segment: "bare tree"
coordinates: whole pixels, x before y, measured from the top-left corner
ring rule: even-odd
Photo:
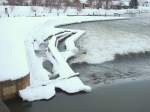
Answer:
[[[36,11],[36,9],[33,5],[31,8],[32,12],[34,12],[34,16],[37,16]]]
[[[131,0],[129,4],[130,6],[130,8],[134,8],[137,9],[138,7],[138,3],[139,5],[138,0]]]
[[[62,6],[62,0],[56,0],[56,9],[59,10]]]
[[[74,3],[76,8],[77,8],[77,11],[81,11],[81,5],[80,0],[74,0],[73,3]]]
[[[64,6],[64,11],[65,13],[70,5],[71,7],[71,1],[69,0],[63,0]]]
[[[32,5],[36,6],[37,4],[37,0],[33,0],[31,1]]]
[[[96,4],[97,9],[102,8],[102,0],[98,0],[96,1],[97,5]]]
[[[111,5],[112,0],[102,0],[103,3],[105,3],[105,7],[103,8],[108,9],[112,6]]]
[[[8,4],[11,5],[16,5],[17,4],[17,0],[8,0]]]
[[[50,9],[50,13],[53,7],[54,0],[46,0],[45,2],[45,6],[49,8]]]

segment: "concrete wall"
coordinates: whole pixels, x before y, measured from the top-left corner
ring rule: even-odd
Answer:
[[[0,82],[0,99],[5,100],[9,99],[14,98],[18,95],[17,94],[18,91],[23,89],[30,85],[30,76],[28,75],[24,77],[17,80],[11,81],[10,80],[6,81]]]

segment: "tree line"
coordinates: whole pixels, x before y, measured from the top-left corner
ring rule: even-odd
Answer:
[[[30,5],[31,6],[40,6],[53,7],[60,8],[64,6],[67,7],[72,7],[70,6],[83,8],[82,4],[81,3],[82,0],[7,0],[7,4],[5,5],[15,5],[26,6]],[[94,1],[95,2],[95,6],[97,9],[102,8],[104,8],[109,9],[110,7],[110,3],[114,0],[88,0],[85,2],[91,5]],[[130,0],[129,4],[130,8],[137,8],[138,6],[138,0]],[[102,6],[105,4],[105,7]]]

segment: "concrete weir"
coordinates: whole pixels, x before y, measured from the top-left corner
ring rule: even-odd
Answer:
[[[90,87],[83,84],[79,77],[78,78],[79,73],[75,73],[72,69],[67,62],[67,60],[71,57],[76,55],[78,51],[76,47],[74,42],[82,35],[84,34],[84,31],[78,30],[63,30],[65,31],[58,32],[50,36],[43,38],[45,37],[33,39],[26,41],[26,45],[28,60],[30,70],[31,78],[31,86],[25,89],[20,91],[20,95],[24,100],[31,101],[45,99],[49,99],[55,95],[55,88],[59,88],[68,93],[75,93],[80,91],[84,91],[88,92],[92,90],[91,89]],[[50,64],[49,70],[48,70],[43,67],[43,61],[48,60]],[[36,91],[48,91],[50,92],[46,92],[46,95],[42,95]],[[58,47],[63,45],[60,44],[64,44],[65,48],[64,51],[60,51],[62,50]],[[32,94],[29,93],[33,92],[32,93]]]

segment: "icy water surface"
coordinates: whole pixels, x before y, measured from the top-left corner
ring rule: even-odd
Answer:
[[[96,87],[96,88],[102,85],[110,85],[117,82],[132,81],[141,79],[145,79],[149,78],[150,80],[150,54],[148,53],[146,54],[140,54],[124,56],[119,56],[113,61],[106,62],[102,64],[85,64],[87,63],[79,64],[73,64],[72,67],[75,71],[80,73],[80,77],[83,82],[84,80],[84,83],[89,85],[94,88]]]
[[[63,28],[68,28],[85,30],[86,34],[79,39],[76,43],[81,52],[85,52],[75,58],[74,62],[86,62],[92,64],[102,63],[108,61],[114,60],[115,56],[115,54],[127,54],[131,52],[134,53],[146,51],[150,51],[150,44],[149,46],[150,40],[150,15],[144,15],[144,17],[131,18],[130,20],[105,21],[85,23],[66,26]]]
[[[70,95],[66,94],[63,92],[59,91],[56,96],[52,99],[47,101],[46,100],[42,101],[30,102],[23,102],[20,100],[8,101],[6,103],[12,112],[150,112],[150,77],[149,79],[150,73],[150,52],[145,52],[147,53],[133,54],[123,56],[117,55],[115,59],[111,61],[107,61],[100,64],[88,64],[84,63],[76,64],[72,64],[71,66],[75,71],[80,73],[80,77],[82,81],[86,84],[90,85],[93,89],[92,93],[85,94],[87,93],[82,93]],[[90,44],[90,41],[85,41],[85,37],[90,39],[90,36],[97,36],[106,35],[110,37],[115,35],[112,33],[115,32],[116,37],[118,32],[124,32],[122,36],[127,37],[128,33],[133,35],[133,37],[140,36],[144,38],[146,37],[150,37],[150,15],[143,15],[143,17],[135,17],[128,20],[107,21],[99,22],[94,22],[64,26],[63,28],[77,29],[86,30],[88,33],[78,40],[76,44],[84,54],[86,50],[85,44]],[[129,83],[119,83],[122,82],[127,82]],[[99,45],[94,45],[97,46]]]
[[[142,15],[142,18],[139,14],[137,17],[130,18],[129,20],[105,21],[77,24],[65,26],[62,28],[77,29],[85,30],[86,34],[79,39],[76,43],[77,47],[80,49],[81,53],[75,60],[77,60],[83,63],[73,64],[72,63],[72,67],[77,73],[78,71],[81,75],[80,76],[83,81],[87,84],[92,86],[93,87],[106,84],[110,84],[116,81],[128,81],[146,78],[146,79],[150,77],[150,52],[146,52],[136,53],[140,49],[145,47],[146,48],[150,47],[149,43],[141,43],[143,42],[147,42],[150,38],[150,14],[146,14]],[[129,50],[133,51],[135,50],[135,53],[131,53],[124,55],[116,55],[115,54],[114,59],[109,59],[113,61],[106,60],[108,59],[101,60],[101,57],[107,57],[109,54],[111,57],[111,53],[113,49],[108,45],[106,44],[114,44],[112,40],[117,40],[118,37],[123,40],[119,40],[118,43],[119,46],[115,46],[118,44],[113,45],[112,47],[117,47],[113,50],[117,50],[121,47],[125,51],[129,49]],[[101,43],[102,40],[109,43]],[[85,64],[89,62],[95,62],[91,64]],[[142,49],[141,51],[146,51],[146,49]],[[124,44],[125,45],[121,46],[120,45]],[[144,45],[147,44],[147,46]],[[105,46],[107,47],[102,47]],[[105,52],[102,51],[104,50]],[[88,61],[91,60],[93,61]],[[102,64],[97,64],[100,63]]]

